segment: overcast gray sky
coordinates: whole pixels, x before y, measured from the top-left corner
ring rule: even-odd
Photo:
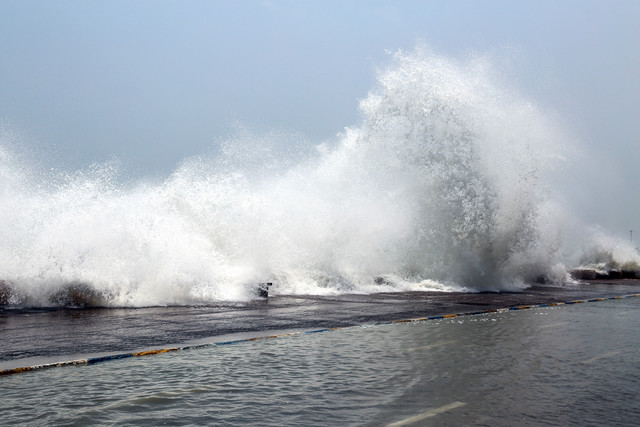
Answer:
[[[358,103],[374,85],[376,69],[389,61],[386,51],[411,50],[421,40],[442,55],[460,57],[475,52],[491,55],[522,94],[557,116],[580,141],[589,156],[579,161],[590,170],[575,177],[582,187],[576,191],[576,207],[585,211],[585,217],[621,234],[635,227],[640,237],[640,171],[640,1],[458,1],[278,1],[181,1],[1,0],[0,9],[0,124],[21,135],[23,143],[54,158],[70,170],[118,156],[126,168],[139,174],[167,175],[185,157],[209,151],[230,131],[230,124],[236,120],[259,129],[283,128],[298,132],[316,144],[359,122]]]

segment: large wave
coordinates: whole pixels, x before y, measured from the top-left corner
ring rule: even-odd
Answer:
[[[380,72],[376,87],[359,103],[363,121],[322,146],[310,147],[298,137],[276,132],[259,134],[242,128],[221,146],[221,155],[189,158],[163,182],[127,183],[119,177],[117,162],[99,164],[72,174],[47,174],[17,155],[6,132],[0,145],[0,303],[7,305],[74,305],[136,306],[210,303],[252,299],[256,282],[273,282],[272,292],[282,294],[319,294],[413,290],[513,290],[539,278],[563,281],[567,271],[558,263],[561,246],[554,216],[559,207],[550,197],[546,173],[562,156],[562,133],[545,114],[499,81],[488,61],[478,58],[458,62],[418,48],[415,52],[395,54],[389,66]]]

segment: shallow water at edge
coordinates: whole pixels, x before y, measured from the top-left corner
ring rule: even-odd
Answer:
[[[3,392],[2,424],[43,425],[181,425],[185,424],[246,425],[481,425],[633,425],[640,416],[640,357],[638,337],[640,298],[616,300],[405,324],[353,328],[193,350],[155,356],[122,360],[91,366],[65,367],[1,378]]]

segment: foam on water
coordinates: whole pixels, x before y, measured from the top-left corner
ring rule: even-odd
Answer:
[[[514,290],[541,276],[562,281],[567,273],[559,262],[561,245],[554,215],[560,208],[550,199],[545,174],[561,157],[562,132],[532,104],[501,85],[488,62],[481,59],[459,62],[419,49],[411,53],[397,53],[389,67],[380,73],[378,84],[360,104],[363,120],[333,140],[315,148],[296,137],[274,133],[257,135],[242,129],[221,147],[222,155],[189,158],[165,181],[126,183],[120,178],[116,161],[72,173],[44,174],[9,147],[16,144],[5,132],[0,148],[0,303],[11,305],[79,305],[136,306],[206,303],[250,299],[256,282],[272,281],[274,293],[317,294],[411,290]]]

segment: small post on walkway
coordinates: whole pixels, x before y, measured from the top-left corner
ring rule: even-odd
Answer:
[[[258,296],[262,298],[268,298],[269,287],[272,286],[272,282],[267,282],[263,283],[258,283]]]

